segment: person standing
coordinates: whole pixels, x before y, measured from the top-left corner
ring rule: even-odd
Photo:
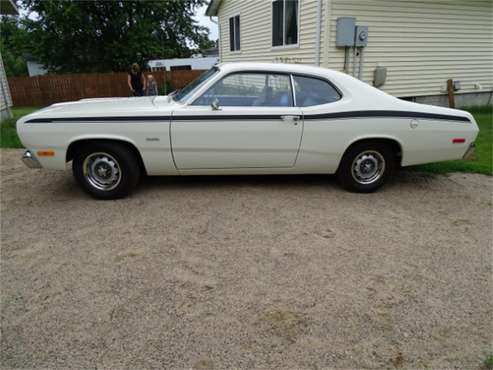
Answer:
[[[149,96],[153,96],[158,95],[158,90],[157,83],[152,74],[149,74],[147,77],[147,95]]]
[[[134,97],[135,96],[143,96],[146,88],[146,81],[144,76],[141,71],[140,67],[137,63],[133,63],[127,79],[128,85]]]

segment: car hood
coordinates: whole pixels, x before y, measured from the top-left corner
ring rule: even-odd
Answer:
[[[56,119],[63,118],[108,117],[116,117],[121,116],[125,117],[138,116],[168,115],[178,104],[167,96],[157,96],[149,97],[114,98],[100,98],[82,99],[78,101],[59,103],[54,104],[21,118],[22,122],[26,122],[35,119],[46,119],[51,118]]]

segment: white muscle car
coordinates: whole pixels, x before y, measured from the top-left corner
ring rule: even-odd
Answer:
[[[471,152],[478,132],[478,127],[472,115],[465,111],[418,104],[397,99],[346,74],[322,68],[303,65],[256,63],[218,64],[184,88],[168,96],[125,98],[84,99],[79,101],[55,104],[20,119],[16,124],[19,137],[27,149],[22,159],[31,168],[66,169],[66,163],[71,162],[74,176],[83,189],[96,198],[107,199],[122,197],[131,192],[142,175],[261,174],[336,174],[343,186],[351,191],[370,192],[380,187],[397,167],[462,158]]]

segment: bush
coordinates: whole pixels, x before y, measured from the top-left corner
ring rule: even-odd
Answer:
[[[159,90],[159,95],[167,95],[171,93],[171,92],[175,90],[170,80],[165,80],[165,83],[160,86],[158,90]]]

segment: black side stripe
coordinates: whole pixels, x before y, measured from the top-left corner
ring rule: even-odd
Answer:
[[[420,112],[404,111],[373,110],[369,110],[365,111],[353,111],[347,112],[327,113],[307,115],[304,115],[304,120],[323,119],[357,118],[369,118],[378,117],[387,118],[391,117],[406,118],[417,118],[437,120],[459,121],[464,122],[470,122],[469,118],[461,116]]]
[[[97,117],[37,118],[26,121],[26,123],[41,123],[64,122],[95,122],[150,121],[155,121],[166,122],[172,119],[178,121],[197,121],[240,120],[275,120],[280,119],[282,115],[263,114],[251,115],[231,115],[212,114],[208,115],[195,115],[183,116],[179,115],[173,116],[119,116]],[[338,119],[359,118],[373,118],[377,117],[384,118],[417,118],[435,120],[457,121],[462,122],[470,122],[469,118],[461,116],[420,112],[402,111],[374,110],[368,110],[366,111],[355,111],[317,114],[306,114],[303,116],[304,120]]]
[[[171,116],[109,116],[105,117],[74,117],[60,118],[62,117],[54,118],[38,118],[29,120],[24,123],[43,123],[66,122],[110,122],[133,121],[169,121],[171,118]]]

